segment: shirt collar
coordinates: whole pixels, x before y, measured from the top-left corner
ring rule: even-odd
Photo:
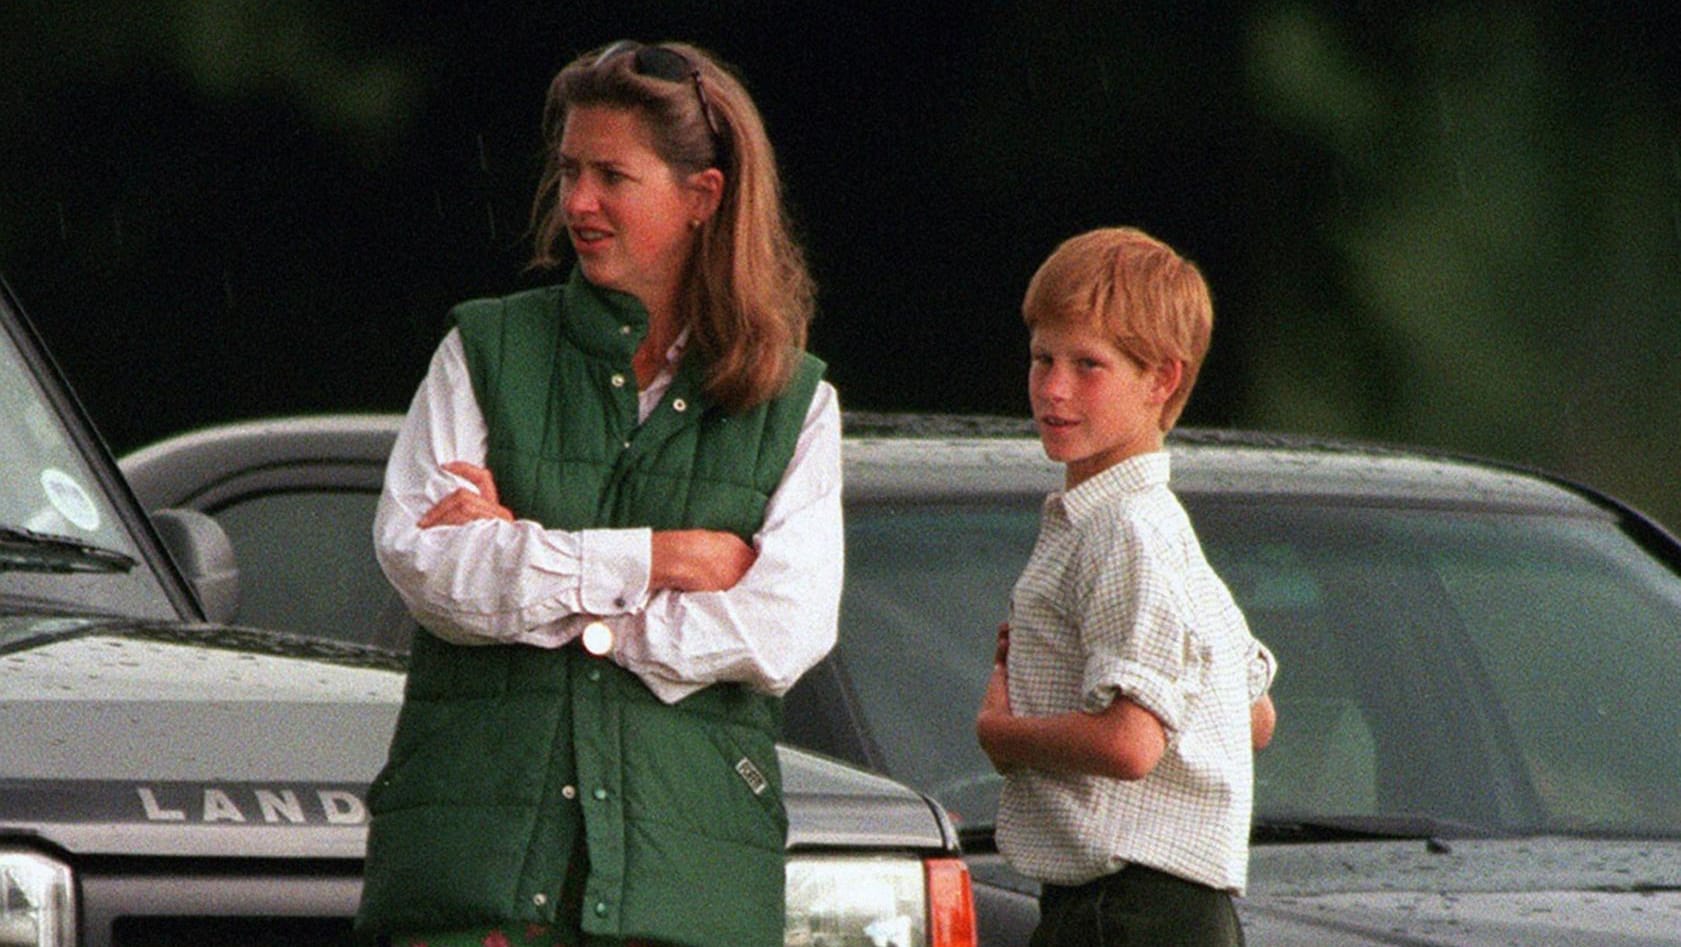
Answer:
[[[1164,450],[1137,455],[1124,460],[1093,476],[1072,489],[1061,492],[1059,496],[1061,503],[1071,521],[1077,522],[1089,516],[1101,507],[1127,496],[1165,485],[1169,482],[1170,470],[1169,454]]]
[[[668,366],[676,366],[681,360],[690,343],[691,337],[691,327],[685,326],[680,331],[666,353],[666,362]]]

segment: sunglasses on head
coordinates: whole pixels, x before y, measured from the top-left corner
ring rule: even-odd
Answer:
[[[631,54],[633,71],[638,75],[678,83],[691,79],[704,116],[715,143],[721,147],[723,136],[704,85],[700,68],[681,52],[659,45],[647,45],[631,40],[620,40],[606,47],[595,59],[593,65],[598,67],[621,55]]]

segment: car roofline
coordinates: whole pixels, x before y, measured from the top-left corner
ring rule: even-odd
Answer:
[[[1443,449],[1347,438],[1245,429],[1178,427],[1168,437],[1168,447],[1176,450],[1173,485],[1183,493],[1212,497],[1326,495],[1353,502],[1393,503],[1392,490],[1411,504],[1618,516],[1655,535],[1674,538],[1664,527],[1637,509],[1586,484],[1537,467]],[[936,413],[847,411],[843,418],[847,495],[858,499],[883,499],[927,493],[927,481],[916,473],[918,456],[940,447],[940,470],[955,497],[982,498],[1030,495],[1060,488],[1060,467],[1043,457],[1030,418]],[[305,462],[384,464],[383,439],[394,436],[404,416],[387,412],[282,416],[216,424],[173,435],[120,458],[121,470],[139,486],[178,480],[172,465],[186,463],[187,453],[238,454],[221,467],[247,470]],[[1196,457],[1246,457],[1243,474],[1222,476]],[[1377,465],[1377,469],[1356,477],[1356,465]],[[308,456],[297,449],[305,437],[311,446]]]

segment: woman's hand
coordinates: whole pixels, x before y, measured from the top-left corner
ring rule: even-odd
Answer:
[[[734,587],[757,559],[757,552],[737,535],[721,531],[692,529],[653,532],[651,543],[651,564],[649,585],[651,589],[665,588],[688,592],[724,591]]]
[[[458,488],[443,498],[421,517],[417,525],[423,529],[439,526],[457,526],[484,519],[499,519],[512,522],[514,517],[511,511],[500,504],[497,489],[491,473],[488,469],[464,462],[456,461],[445,464],[443,469],[468,481],[473,487]]]

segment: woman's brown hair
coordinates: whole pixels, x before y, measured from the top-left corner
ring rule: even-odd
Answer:
[[[617,44],[584,54],[562,69],[549,86],[543,123],[547,162],[532,207],[533,267],[559,267],[566,244],[559,147],[568,108],[602,106],[634,110],[646,122],[656,154],[674,170],[689,173],[715,167],[724,173],[725,183],[718,211],[702,224],[678,303],[680,324],[688,326],[708,365],[707,394],[730,411],[746,410],[779,394],[787,384],[805,346],[815,306],[815,288],[785,211],[775,156],[756,105],[732,70],[707,52],[686,43],[664,43],[655,48],[679,55],[700,77],[677,80],[643,74],[637,70],[636,44]]]

